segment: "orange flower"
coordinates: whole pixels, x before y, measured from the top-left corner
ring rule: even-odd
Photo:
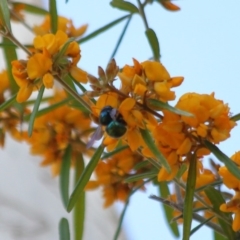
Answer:
[[[126,149],[116,154],[110,158],[99,162],[95,170],[97,180],[90,180],[86,187],[86,190],[90,190],[100,186],[104,187],[103,188],[103,195],[105,199],[104,207],[108,207],[116,201],[125,201],[133,189],[135,187],[141,184],[142,182],[141,180],[136,182],[130,183],[124,183],[125,178],[131,176],[131,174],[135,174],[138,172],[134,168],[135,164],[143,160],[140,155],[133,153],[130,149]]]
[[[218,171],[220,175],[223,179],[223,182],[228,188],[233,189],[236,191],[240,191],[240,183],[239,179],[238,179],[230,173],[228,169],[224,166],[221,166]],[[235,153],[231,158],[235,163],[239,165],[240,161],[240,151],[239,151]]]
[[[238,190],[235,194],[235,196],[228,202],[221,205],[220,208],[221,211],[226,212],[234,213],[234,218],[232,224],[232,229],[236,232],[240,230],[240,193]]]
[[[218,143],[227,139],[230,135],[231,130],[236,124],[234,121],[230,120],[229,111],[229,107],[221,101],[214,98],[214,94],[209,95],[205,94],[189,93],[185,93],[179,100],[176,106],[178,108],[191,113],[194,115],[193,117],[181,116],[182,121],[187,124],[196,129],[197,132],[200,136],[205,138],[214,143]]]
[[[72,22],[73,21],[62,16],[58,16],[58,30],[60,30],[67,34],[69,38],[70,37],[78,37],[82,36],[85,32],[87,28],[88,25],[86,24],[78,28],[75,28]],[[47,15],[44,20],[42,24],[34,26],[33,29],[33,30],[36,34],[37,35],[41,35],[41,36],[45,34],[50,33],[50,17],[51,16]]]
[[[67,105],[64,105],[40,117],[36,118],[32,135],[27,140],[31,147],[31,153],[37,155],[43,156],[42,166],[51,165],[53,175],[58,175],[62,161],[62,158],[67,147],[70,143],[72,146],[72,160],[74,160],[76,154],[80,152],[90,154],[89,150],[86,149],[86,145],[83,143],[87,141],[88,135],[84,134],[90,127],[91,120],[86,114],[76,109],[72,108]],[[50,101],[50,105],[56,103],[64,99],[66,96],[64,92],[56,92],[54,99]]]
[[[128,94],[132,92],[140,98],[151,98],[158,99],[164,101],[175,100],[175,93],[170,89],[179,85],[183,82],[183,77],[171,78],[168,72],[164,66],[160,63],[155,61],[145,61],[140,64],[137,60],[133,59],[135,65],[132,67],[125,65],[122,71],[118,75],[122,83],[121,91]]]
[[[21,61],[16,60],[12,62],[12,71],[15,81],[19,85],[20,89],[17,96],[17,101],[22,102],[26,101],[31,95],[32,91],[36,90],[40,88],[43,83],[46,88],[52,88],[54,84],[54,76],[63,77],[66,73],[70,73],[77,81],[85,83],[87,82],[87,73],[76,66],[81,56],[80,51],[79,45],[75,42],[71,42],[66,46],[65,45],[68,40],[68,36],[62,31],[60,30],[55,34],[46,34],[42,36],[38,36],[34,38],[33,44],[35,48],[32,55],[30,56],[28,61],[20,60]]]

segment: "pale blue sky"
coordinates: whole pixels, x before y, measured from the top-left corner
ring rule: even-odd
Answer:
[[[159,39],[162,56],[161,60],[172,76],[184,76],[185,80],[182,85],[176,89],[177,98],[187,92],[210,93],[214,91],[216,98],[221,99],[228,103],[233,114],[240,113],[239,93],[240,87],[240,68],[239,63],[240,49],[239,45],[240,41],[239,27],[240,23],[240,1],[236,0],[227,1],[221,0],[197,0],[193,1],[187,0],[174,2],[181,7],[181,11],[173,13],[165,10],[157,2],[147,7],[147,17],[150,27],[154,29]],[[154,188],[150,188],[144,193],[135,194],[131,202],[125,218],[124,225],[128,231],[130,240],[161,240],[174,239],[167,229],[158,203],[148,199],[148,195],[157,193]],[[58,0],[59,13],[73,19],[76,26],[86,23],[90,24],[87,34],[126,14],[126,12],[111,8],[108,1],[93,0],[89,1],[77,0],[69,0],[69,4],[65,4],[65,0]],[[79,66],[96,76],[98,66],[105,68],[123,27],[125,23],[121,23],[116,27],[92,40],[81,45],[82,53],[82,58]],[[121,46],[115,58],[117,63],[121,67],[125,64],[132,64],[132,56],[142,62],[151,57],[151,52],[144,33],[144,26],[140,16],[134,16]],[[227,154],[232,155],[235,151],[240,150],[240,130],[237,126],[232,132],[232,138],[220,145],[222,150]],[[204,237],[205,240],[212,239],[211,233],[206,227],[192,236],[191,240],[198,240]]]

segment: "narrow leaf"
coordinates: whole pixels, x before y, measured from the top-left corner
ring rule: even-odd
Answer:
[[[60,179],[60,190],[61,196],[65,209],[66,209],[68,204],[69,198],[69,181],[70,169],[72,153],[71,145],[69,144],[67,148],[66,147],[65,152],[63,156],[59,181]]]
[[[196,181],[197,171],[197,159],[195,154],[194,154],[189,161],[190,161],[188,174],[186,188],[186,193],[184,201],[183,218],[183,240],[188,240],[190,236],[191,224],[192,223],[193,207],[194,193]]]
[[[106,159],[124,150],[130,147],[128,145],[124,145],[122,146],[121,146],[110,152],[106,153],[104,153],[101,159]]]
[[[62,218],[59,223],[59,234],[60,238],[58,239],[63,240],[70,240],[70,233],[68,220],[66,218]]]
[[[128,183],[133,182],[140,181],[138,180],[153,178],[157,176],[158,172],[159,171],[154,170],[153,171],[145,172],[146,173],[136,174],[131,176],[125,179],[124,182]]]
[[[126,23],[120,36],[113,52],[110,58],[109,62],[114,58],[118,50],[120,45],[121,45],[122,40],[125,34],[130,22],[132,18],[132,15],[130,15]]]
[[[49,0],[49,7],[50,19],[51,27],[51,31],[54,35],[57,32],[58,28],[58,16],[57,9],[56,0]]]
[[[221,204],[225,203],[224,199],[221,194],[221,192],[210,186],[204,190],[208,198],[212,204],[213,211],[217,213],[218,215],[222,217],[223,218],[218,218],[219,224],[221,225],[222,229],[226,235],[228,240],[235,240],[236,238],[236,236],[232,229],[231,224],[232,221],[231,214],[222,212],[220,209]],[[228,223],[230,224],[227,224]]]
[[[212,186],[212,187],[221,185],[223,182],[222,180],[215,180],[214,182],[210,183],[207,184],[200,187],[196,189],[195,188],[195,192],[201,192],[202,191],[206,188],[210,186]]]
[[[74,231],[75,235],[74,236],[75,240],[81,240],[83,236],[84,228],[85,210],[85,192],[83,191],[80,195],[78,200],[74,208]],[[75,183],[76,185],[84,169],[84,162],[82,154],[80,153],[76,160],[75,171]]]
[[[216,146],[210,142],[206,140],[204,142],[205,145],[215,156],[219,160],[224,163],[224,164],[227,168],[236,178],[240,180],[240,170],[234,162],[233,160],[232,160],[227,156]]]
[[[110,2],[110,5],[121,10],[127,11],[133,13],[133,14],[135,13],[139,13],[139,11],[137,7],[133,4],[127,1],[119,0],[114,0]]]
[[[136,170],[149,166],[149,161],[147,160],[143,160],[145,161],[142,161],[138,163],[134,166],[135,171]]]
[[[237,114],[233,116],[230,118],[231,120],[236,122],[240,120],[240,113],[238,114]]]
[[[172,232],[176,237],[179,237],[180,234],[179,233],[178,226],[175,220],[173,223],[172,221],[174,209],[169,206],[165,204],[161,204],[163,207],[165,215],[166,216],[168,225]],[[160,195],[161,197],[166,199],[170,194],[170,193],[167,182],[160,182],[157,184],[159,187]]]
[[[194,228],[191,230],[190,235],[191,236],[200,229],[200,228],[213,219],[214,216],[211,217],[202,222]]]
[[[167,103],[165,103],[159,100],[153,99],[148,99],[148,104],[149,102],[150,106],[156,107],[162,109],[160,110],[164,109],[174,113],[177,114],[189,117],[193,117],[194,115],[185,111],[175,108],[171,106]]]
[[[3,50],[6,66],[7,64],[7,70],[8,76],[10,83],[11,91],[13,94],[17,92],[19,88],[12,74],[12,67],[11,63],[12,61],[17,59],[16,46],[8,39],[3,37],[2,40],[3,46]]]
[[[54,61],[57,62],[59,58],[60,60],[65,54],[70,44],[70,43],[74,41],[74,38],[69,38],[64,44],[61,48],[59,52],[57,54]]]
[[[167,161],[160,151],[159,150],[155,144],[153,139],[152,138],[152,137],[147,129],[141,129],[140,131],[143,138],[143,139],[150,150],[153,153],[157,160],[167,171],[169,174],[171,171],[171,169]]]
[[[12,5],[16,7],[19,5],[23,5],[24,7],[24,11],[34,14],[45,15],[49,13],[48,11],[44,9],[37,6],[25,3],[19,2],[12,2]]]
[[[214,234],[214,240],[227,240],[227,238],[223,236],[219,233],[215,231]]]
[[[79,197],[84,190],[84,189],[90,178],[104,150],[104,146],[100,145],[92,157],[90,161],[84,170],[76,185],[73,192],[70,197],[67,209],[68,212],[70,212],[73,208]]]
[[[0,112],[4,110],[9,107],[16,102],[16,95],[18,94],[14,94],[11,98],[4,102],[0,105]]]
[[[87,41],[91,39],[92,38],[93,38],[109,29],[122,21],[130,16],[129,14],[127,15],[126,15],[102,27],[90,34],[85,37],[80,39],[76,42],[81,43],[82,43]]]
[[[64,105],[69,102],[69,98],[67,98],[63,100],[47,107],[42,109],[37,112],[36,117],[36,118],[44,115],[50,112],[51,112],[56,109],[63,106]],[[24,118],[25,121],[28,121],[31,115],[30,113],[28,116],[27,114]]]
[[[3,25],[8,28],[9,31],[11,31],[10,16],[10,14],[8,6],[8,1],[6,0],[1,0],[0,3],[0,19]]]
[[[29,122],[28,131],[28,135],[31,136],[32,134],[33,129],[34,125],[34,120],[35,122],[36,115],[38,111],[41,101],[44,91],[45,88],[43,84],[40,89],[36,100],[34,105],[33,110],[30,117]]]
[[[176,176],[177,179],[180,179],[184,173],[187,169],[188,168],[187,164],[183,163],[184,164],[181,164],[180,168],[177,173]]]
[[[160,57],[160,48],[159,44],[158,39],[154,31],[150,28],[148,28],[145,32],[146,35],[148,40],[153,53],[154,59],[154,60],[159,61]]]

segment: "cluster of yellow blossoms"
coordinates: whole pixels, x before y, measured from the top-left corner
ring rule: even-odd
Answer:
[[[79,36],[85,32],[87,26],[77,29],[73,25],[71,21],[60,16],[58,20],[59,24],[59,29],[55,34],[49,33],[50,29],[49,17],[48,15],[41,26],[35,26],[35,33],[40,34],[33,39],[33,47],[31,50],[30,55],[28,60],[16,60],[12,62],[12,73],[14,78],[20,89],[17,96],[17,102],[24,102],[29,98],[33,91],[38,89],[43,85],[47,88],[52,88],[54,83],[54,78],[65,77],[68,73],[77,81],[85,83],[87,82],[87,73],[76,66],[81,57],[79,44],[75,41],[70,40],[68,36]]]
[[[86,187],[87,190],[94,189],[100,186],[104,187],[103,188],[103,195],[105,199],[104,207],[107,207],[113,204],[115,200],[126,201],[129,196],[134,188],[142,184],[143,180],[128,183],[124,180],[131,176],[144,172],[148,168],[142,169],[134,169],[136,164],[143,161],[143,157],[140,155],[131,151],[129,148],[128,148],[106,159],[102,159],[97,166],[95,170],[97,180],[91,180]]]
[[[173,88],[180,86],[183,81],[184,77],[171,77],[167,70],[160,62],[154,61],[139,62],[133,58],[133,66],[126,65],[120,70],[113,59],[109,64],[105,71],[99,66],[98,78],[86,73],[77,66],[81,56],[79,44],[69,37],[78,37],[86,31],[86,25],[76,29],[70,20],[62,17],[58,17],[58,30],[56,34],[50,33],[50,18],[46,17],[42,24],[33,28],[37,35],[33,41],[33,47],[27,60],[13,60],[12,65],[12,74],[19,88],[16,99],[18,103],[23,103],[31,96],[32,92],[43,86],[47,88],[53,88],[55,79],[61,83],[68,74],[78,82],[90,84],[92,91],[86,91],[83,98],[91,111],[91,115],[74,107],[70,98],[65,105],[60,106],[35,119],[32,136],[28,137],[24,130],[20,131],[21,127],[20,114],[15,108],[7,108],[0,112],[1,127],[0,142],[3,146],[5,131],[9,131],[16,139],[27,141],[31,146],[31,153],[44,157],[41,165],[51,165],[53,175],[58,175],[64,153],[68,146],[72,145],[72,163],[74,163],[76,156],[79,152],[90,157],[95,149],[92,145],[88,146],[91,136],[93,123],[97,123],[104,137],[102,143],[109,153],[120,147],[127,146],[127,148],[107,158],[102,157],[95,170],[96,180],[90,180],[86,189],[93,189],[102,185],[106,208],[117,200],[126,201],[133,190],[143,184],[143,179],[137,178],[133,181],[127,182],[126,179],[154,170],[157,165],[143,164],[143,167],[136,168],[136,164],[142,163],[147,160],[158,163],[156,155],[142,136],[144,131],[149,133],[157,150],[163,155],[171,169],[171,173],[163,166],[158,166],[155,176],[158,181],[170,181],[174,179],[184,163],[187,168],[180,181],[187,182],[189,162],[193,153],[197,155],[197,166],[196,189],[215,181],[217,177],[211,170],[205,169],[202,163],[203,157],[211,153],[205,144],[206,140],[216,145],[230,137],[230,132],[236,124],[230,117],[228,105],[215,98],[214,93],[208,94],[187,93],[181,96],[173,109],[167,102],[175,100],[176,96]],[[221,206],[222,211],[235,213],[233,224],[233,231],[240,231],[240,213],[239,209],[240,197],[240,187],[239,180],[232,176],[226,167],[219,167],[219,173],[227,187],[236,191],[235,197],[227,203]],[[9,88],[7,73],[3,71],[0,75],[1,80],[0,97],[0,105],[5,101],[6,92]],[[66,93],[57,89],[48,103],[48,107],[67,99]],[[231,157],[236,164],[240,165],[240,152]],[[210,199],[201,191],[200,195],[208,204]],[[119,78],[121,82],[121,87],[117,88],[114,81]],[[108,121],[105,125],[101,123],[103,117]],[[176,196],[172,195],[171,200],[176,202]],[[31,112],[28,110],[23,110],[22,114]],[[196,202],[196,206],[202,206],[200,202]]]
[[[89,157],[92,152],[91,150],[86,149],[85,143],[87,140],[88,135],[91,121],[87,113],[85,113],[68,105],[63,105],[41,116],[36,118],[32,135],[31,137],[26,137],[26,141],[32,146],[30,150],[32,154],[42,156],[43,160],[40,165],[44,166],[51,165],[52,173],[54,176],[58,175],[60,170],[64,153],[69,144],[72,146],[72,163],[74,163],[77,153],[87,154]],[[63,92],[56,91],[54,98],[49,101],[50,106],[63,100],[66,99],[66,94]]]

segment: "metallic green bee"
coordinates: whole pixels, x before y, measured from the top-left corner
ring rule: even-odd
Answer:
[[[87,143],[87,148],[90,148],[96,140],[100,140],[101,139],[103,135],[102,126],[106,126],[106,131],[109,136],[113,138],[119,138],[123,136],[126,133],[127,129],[127,125],[122,116],[116,109],[110,106],[106,106],[100,111],[99,122],[100,124],[92,136],[88,144]]]

